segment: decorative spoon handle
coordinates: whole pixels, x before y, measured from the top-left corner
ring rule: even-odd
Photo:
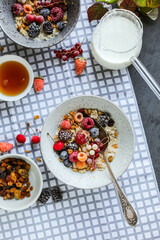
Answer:
[[[122,191],[112,171],[109,163],[105,155],[105,152],[104,154],[106,161],[107,167],[111,177],[113,183],[115,187],[115,189],[119,198],[122,209],[123,214],[125,218],[125,219],[130,226],[135,227],[137,223],[138,219],[137,215],[133,207],[129,201],[128,200],[124,193]]]

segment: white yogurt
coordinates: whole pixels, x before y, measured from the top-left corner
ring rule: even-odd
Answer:
[[[95,29],[92,35],[91,45],[92,53],[96,61],[105,68],[117,70],[128,66],[131,64],[130,59],[134,56],[138,56],[141,50],[142,44],[142,37],[143,29],[141,23],[138,19],[134,14],[127,11],[116,9],[117,10],[112,10],[108,13],[105,16]]]

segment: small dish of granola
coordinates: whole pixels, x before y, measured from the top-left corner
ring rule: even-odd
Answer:
[[[44,124],[41,135],[41,152],[46,163],[51,172],[60,180],[67,184],[78,188],[89,189],[101,187],[111,183],[110,177],[106,165],[106,161],[109,161],[114,174],[117,178],[123,174],[123,173],[128,167],[131,161],[134,151],[134,135],[132,127],[128,119],[122,111],[115,104],[108,100],[100,97],[92,96],[81,96],[72,98],[56,107],[50,114]],[[101,126],[102,126],[106,133],[106,137],[102,140],[101,135]],[[103,147],[107,142],[107,146],[105,153],[106,159],[104,158]]]
[[[8,154],[0,157],[0,208],[10,211],[17,211],[22,210],[29,207],[30,206],[37,200],[41,192],[43,183],[42,178],[42,176],[38,167],[31,159],[25,156],[17,154]]]

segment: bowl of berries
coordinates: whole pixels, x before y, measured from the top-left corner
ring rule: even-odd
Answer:
[[[106,161],[109,161],[114,174],[117,178],[121,176],[128,167],[131,161],[134,151],[134,135],[132,127],[128,119],[121,109],[109,100],[100,97],[92,96],[79,96],[70,99],[61,104],[52,111],[46,120],[43,127],[41,135],[41,151],[45,162],[50,170],[58,179],[67,184],[77,188],[87,189],[98,188],[110,184],[111,180],[106,165]]]
[[[0,2],[0,6],[1,12],[0,19],[0,23],[3,30],[7,35],[7,36],[15,42],[25,47],[32,48],[40,48],[49,47],[58,43],[64,40],[71,32],[74,28],[78,20],[80,13],[80,0],[24,0],[4,0]]]

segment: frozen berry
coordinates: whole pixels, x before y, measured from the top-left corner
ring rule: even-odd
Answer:
[[[60,190],[58,186],[56,186],[52,188],[51,191],[51,195],[53,199],[54,202],[58,202],[62,201],[63,198]]]
[[[34,135],[33,137],[32,135],[31,142],[35,144],[36,144],[40,142],[40,137],[36,135]]]
[[[43,28],[44,32],[47,34],[52,34],[53,32],[53,26],[51,22],[47,21],[45,23],[44,21]]]
[[[63,164],[67,167],[71,167],[72,166],[72,162],[68,159],[67,159],[63,161]]]
[[[98,145],[97,144],[93,144],[92,147],[93,150],[97,150],[98,149]]]
[[[24,143],[26,141],[26,137],[22,134],[18,134],[16,138],[17,142],[22,143]]]
[[[87,130],[91,129],[94,125],[94,120],[92,118],[88,117],[87,117],[83,119],[82,123],[82,127]]]
[[[43,189],[37,201],[39,203],[45,204],[49,199],[51,195],[49,189],[47,188],[48,189]]]
[[[73,135],[70,131],[64,130],[60,130],[58,134],[58,138],[63,141],[67,141],[72,139],[72,135]]]
[[[33,38],[37,37],[39,35],[40,31],[40,26],[38,25],[34,22],[29,26],[28,33],[28,35]]]
[[[66,160],[69,156],[67,151],[63,150],[65,151],[63,151],[60,153],[60,157],[62,160]]]
[[[58,30],[60,30],[61,31],[62,29],[63,31],[64,25],[65,27],[64,22],[62,22],[62,21],[55,24],[58,26]]]
[[[78,152],[73,152],[69,155],[69,159],[71,162],[75,162],[79,159],[77,158],[78,156]]]
[[[94,141],[94,143],[99,144],[101,140],[99,138],[95,138]]]
[[[91,137],[96,138],[99,134],[99,129],[97,128],[92,128],[89,130]]]
[[[67,144],[66,148],[70,149],[74,151],[78,150],[78,146],[75,142],[71,142]]]
[[[44,8],[40,10],[40,15],[41,15],[45,18],[47,18],[50,14],[50,10],[48,8]]]
[[[23,10],[22,5],[18,3],[14,3],[12,6],[12,13],[15,15],[19,15],[22,11]]]
[[[77,132],[76,137],[76,143],[80,145],[83,144],[84,144],[88,141],[90,137],[90,133],[85,130],[81,130]]]
[[[38,16],[36,16],[35,20],[37,24],[42,24],[44,21],[44,17],[40,15]]]
[[[50,17],[51,16],[53,22],[57,22],[61,20],[63,18],[63,14],[64,14],[62,9],[58,7],[54,7],[54,9],[53,7],[50,13]]]
[[[88,158],[87,161],[88,164],[92,164],[92,159],[90,158]]]
[[[54,143],[53,147],[55,151],[61,151],[63,149],[64,145],[65,144],[61,141],[57,141],[59,142]]]
[[[95,151],[94,150],[90,150],[90,155],[93,156],[95,155]]]
[[[26,16],[26,20],[31,23],[35,21],[35,16],[31,14],[27,14]]]
[[[99,122],[102,126],[102,127],[106,127],[108,125],[109,117],[108,115],[104,114],[102,114],[99,118],[98,120]]]
[[[61,129],[70,129],[71,127],[71,122],[67,120],[63,120],[60,125]]]

